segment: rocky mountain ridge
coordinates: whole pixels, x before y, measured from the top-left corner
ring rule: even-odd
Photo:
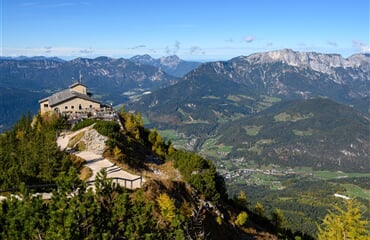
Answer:
[[[304,52],[296,52],[285,48],[284,50],[253,54],[249,56],[242,56],[234,58],[228,61],[207,62],[185,76],[185,79],[196,79],[200,80],[210,78],[227,80],[236,82],[247,86],[262,94],[270,96],[277,96],[285,98],[306,98],[318,96],[326,96],[341,102],[345,102],[353,98],[361,98],[369,96],[370,92],[368,86],[370,83],[370,59],[368,55],[364,54],[358,54],[346,59],[337,54],[328,54]]]
[[[348,58],[344,58],[338,54],[325,54],[313,52],[300,52],[294,51],[290,49],[282,49],[284,50],[272,51],[263,53],[259,53],[253,54],[244,58],[247,61],[254,64],[258,63],[262,64],[280,61],[291,66],[299,67],[304,68],[310,68],[316,71],[328,74],[331,74],[335,72],[334,69],[339,67],[344,68],[360,68],[366,71],[370,71],[370,58],[364,54],[354,54]]]

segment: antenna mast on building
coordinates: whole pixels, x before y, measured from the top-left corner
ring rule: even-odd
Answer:
[[[82,83],[83,76],[80,70],[79,73],[79,78],[81,85]]]

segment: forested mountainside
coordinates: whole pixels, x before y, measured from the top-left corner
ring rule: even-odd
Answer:
[[[224,239],[225,237],[233,239],[246,239],[253,237],[260,239],[274,239],[278,232],[285,234],[291,233],[266,219],[265,221],[258,220],[245,206],[238,204],[227,197],[223,180],[218,174],[210,161],[191,153],[175,150],[170,143],[165,143],[157,132],[143,129],[140,117],[132,114],[122,114],[121,119],[124,123],[124,129],[120,131],[117,123],[101,121],[86,121],[74,126],[75,130],[95,123],[94,127],[99,133],[109,137],[104,155],[114,163],[131,171],[142,172],[147,181],[139,190],[131,190],[123,188],[109,180],[105,171],[101,171],[96,178],[94,191],[81,179],[85,163],[82,159],[61,151],[56,144],[56,136],[61,130],[70,128],[63,118],[47,114],[43,116],[24,117],[9,131],[0,136],[0,166],[1,170],[0,183],[1,190],[12,189],[14,195],[2,191],[2,197],[0,201],[0,235],[2,239],[42,239],[57,238],[80,239],[127,239]],[[177,175],[177,180],[149,173],[162,166],[167,170],[163,174]],[[52,198],[43,200],[40,195],[31,195],[38,190],[43,192],[51,190]],[[85,145],[81,142],[76,145],[76,150],[82,151]],[[29,188],[37,184],[39,188]]]
[[[370,121],[366,116],[350,107],[336,103],[328,99],[317,98],[317,99],[302,100],[279,103],[268,109],[254,116],[242,118],[222,124],[216,131],[219,137],[216,144],[229,146],[233,147],[227,158],[241,158],[245,161],[253,160],[263,165],[271,163],[289,167],[306,166],[318,170],[324,170],[354,172],[369,172],[370,127]]]
[[[263,205],[249,208],[247,196],[243,191],[231,198],[227,196],[224,179],[220,176],[212,162],[192,153],[176,150],[170,142],[164,142],[157,131],[143,128],[143,122],[140,116],[122,111],[120,118],[124,127],[120,130],[119,123],[93,120],[86,120],[74,126],[72,130],[78,130],[95,123],[94,128],[101,134],[109,137],[103,156],[110,159],[116,165],[137,173],[142,172],[147,181],[140,189],[134,190],[125,189],[109,180],[105,171],[101,171],[96,178],[93,190],[81,179],[84,167],[84,160],[62,151],[56,146],[56,138],[60,131],[71,128],[64,118],[49,114],[23,117],[12,129],[0,136],[0,163],[1,171],[0,188],[13,188],[13,195],[5,194],[0,203],[0,236],[4,239],[43,239],[48,238],[99,239],[103,238],[118,239],[122,238],[139,239],[275,239],[279,237],[311,239],[316,236],[290,231],[285,217],[280,209],[276,209],[269,215],[264,214]],[[362,206],[360,202],[350,200],[348,204],[340,203],[336,205],[341,212],[333,212],[327,215],[356,228],[349,234],[360,238],[368,235],[367,222],[363,220],[359,210]],[[39,189],[52,192],[51,199],[43,200],[40,195],[33,195],[32,184],[50,184]],[[322,229],[317,233],[319,237],[331,234],[333,223],[329,221],[322,223]],[[83,151],[86,146],[79,138],[73,138],[71,146],[76,146],[75,151]],[[343,213],[350,214],[348,218],[342,219]]]
[[[0,132],[3,132],[4,130],[11,129],[14,123],[16,123],[22,114],[29,112],[36,113],[39,107],[38,100],[42,99],[46,95],[42,91],[38,91],[26,90],[14,88],[4,87],[0,86]]]
[[[369,120],[367,116],[348,106],[336,103],[328,99],[317,98],[306,100],[296,100],[281,103],[257,114],[250,114],[251,109],[244,109],[236,104],[229,108],[220,109],[216,113],[216,108],[212,109],[214,101],[208,105],[203,105],[194,102],[176,110],[176,103],[169,102],[166,108],[161,109],[154,107],[147,115],[151,123],[147,125],[164,130],[172,130],[177,137],[185,140],[189,143],[187,147],[192,150],[199,151],[213,159],[212,152],[228,146],[228,150],[215,158],[227,160],[233,158],[241,158],[245,161],[253,160],[260,164],[276,163],[286,166],[307,166],[322,170],[338,170],[368,172],[368,150],[370,141],[369,136]],[[252,99],[243,99],[246,101],[254,103]],[[227,99],[223,104],[227,106]]]

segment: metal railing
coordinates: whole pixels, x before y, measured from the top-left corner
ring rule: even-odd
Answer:
[[[134,183],[137,181],[139,181],[139,187],[143,186],[142,185],[142,176],[140,176],[134,179],[130,179],[118,177],[106,178],[108,179],[112,179],[113,181],[114,182],[121,186],[123,186],[126,188],[134,189]],[[86,182],[88,186],[89,185],[93,185],[95,182],[95,180],[91,180]],[[127,184],[129,181],[130,186],[128,188]],[[123,185],[122,184],[123,182]]]

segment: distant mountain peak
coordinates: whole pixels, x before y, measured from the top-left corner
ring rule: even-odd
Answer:
[[[179,62],[183,61],[176,55],[170,55],[172,56],[163,57],[162,56],[159,60],[162,66],[163,65],[169,67],[175,67],[181,63]]]
[[[137,63],[144,64],[152,65],[155,61],[155,59],[150,56],[151,55],[145,54],[143,55],[137,55],[129,59],[129,60]]]
[[[0,56],[0,60],[10,60],[23,61],[27,60],[28,61],[45,61],[47,60],[59,62],[64,62],[66,61],[62,59],[57,57],[53,57],[37,56],[29,57],[25,56],[11,57],[4,56]]]
[[[359,54],[355,54],[349,57],[348,60],[354,63],[358,63],[356,64],[361,65],[363,64],[367,65],[369,70],[370,70],[370,53],[361,53]]]
[[[295,51],[291,49],[284,49],[280,50],[258,53],[253,54],[242,58],[249,62],[264,64],[263,63],[281,62],[288,65],[296,67],[302,67],[306,68],[308,67],[316,71],[328,74],[332,74],[334,72],[333,68],[343,67],[341,68],[356,67],[365,67],[370,63],[370,59],[363,54],[355,55],[347,59],[343,58],[340,54],[328,54],[313,52],[305,52]],[[365,62],[365,66],[363,65]]]

